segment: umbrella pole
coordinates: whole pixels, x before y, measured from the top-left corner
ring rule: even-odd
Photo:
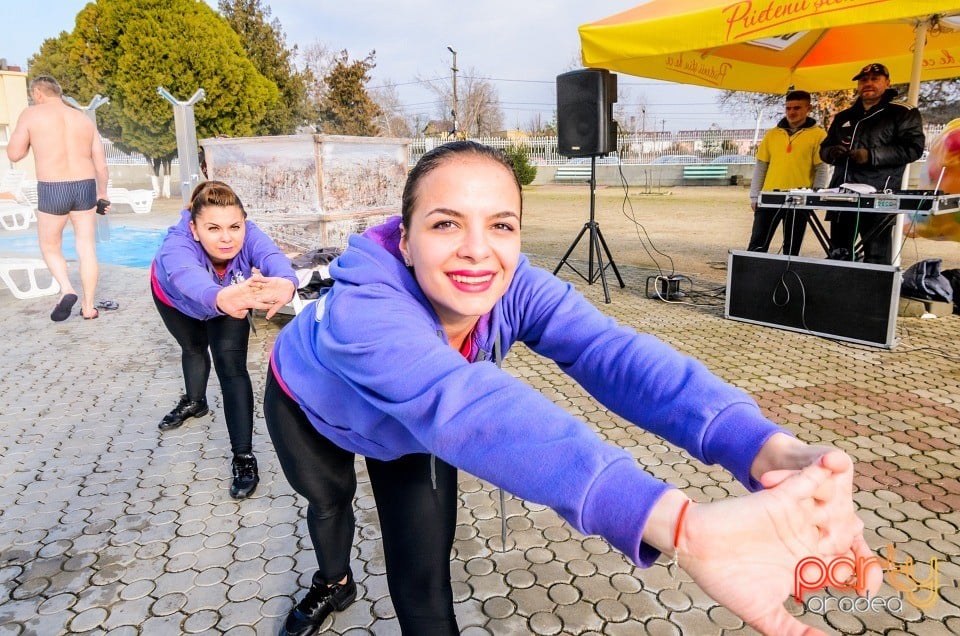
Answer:
[[[591,159],[590,194],[590,201],[589,220],[583,227],[558,264],[552,274],[556,275],[563,265],[566,265],[589,284],[593,284],[599,276],[602,282],[606,304],[611,303],[605,272],[607,267],[612,267],[621,288],[626,287],[619,272],[598,224],[595,220],[596,161],[595,154]],[[584,235],[589,232],[589,247],[588,268],[588,275],[583,274],[568,262],[568,258]],[[598,267],[594,268],[594,256],[596,257]],[[607,262],[605,265],[602,257],[606,254]]]
[[[933,17],[926,17],[916,26],[915,33],[914,52],[913,56],[907,103],[911,107],[917,107],[918,103],[920,79],[923,61],[923,54],[925,46],[927,30]]]
[[[907,105],[913,108],[917,107],[919,95],[920,76],[922,71],[923,55],[928,27],[933,18],[925,17],[917,25],[915,31],[914,53],[912,63],[910,80],[907,101]],[[898,266],[902,263],[900,256],[904,242],[903,232],[904,220],[903,215],[898,213],[894,230],[898,243],[894,252],[896,255],[892,264]],[[901,186],[901,190],[909,189],[910,164],[904,171]]]

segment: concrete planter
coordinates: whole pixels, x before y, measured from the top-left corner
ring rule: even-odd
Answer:
[[[205,153],[209,178],[225,181],[238,192],[250,218],[284,250],[290,252],[305,252],[323,247],[345,248],[349,236],[398,213],[408,162],[410,140],[394,138],[370,138],[324,135],[295,135],[266,137],[205,139],[201,141]]]

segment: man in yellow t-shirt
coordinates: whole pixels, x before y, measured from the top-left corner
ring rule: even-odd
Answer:
[[[809,116],[811,109],[811,96],[807,91],[795,90],[787,94],[785,100],[785,115],[775,127],[766,133],[758,148],[750,191],[751,208],[755,211],[748,251],[766,252],[778,226],[783,220],[783,254],[799,255],[809,212],[790,208],[757,206],[759,191],[782,190],[800,188],[823,188],[827,182],[827,165],[821,161],[819,154],[820,144],[826,136],[826,131]]]

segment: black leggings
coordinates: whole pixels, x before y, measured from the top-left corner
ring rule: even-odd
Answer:
[[[205,399],[207,384],[211,368],[209,350],[212,354],[223,397],[224,412],[233,454],[252,453],[253,411],[253,394],[251,380],[246,366],[249,336],[249,326],[246,320],[223,316],[208,320],[195,319],[160,301],[154,293],[154,301],[163,323],[182,348],[181,360],[187,398],[194,401]]]
[[[457,501],[457,469],[436,458],[436,488],[431,481],[431,455],[411,454],[392,461],[365,459],[379,515],[389,590],[403,634],[440,636],[459,634],[453,607],[450,561],[456,523]],[[347,574],[354,537],[355,521],[352,504],[357,486],[353,454],[342,449],[317,432],[296,402],[282,391],[270,368],[267,375],[263,414],[283,472],[290,485],[308,501],[307,523],[318,563],[318,579],[330,584],[340,581]]]

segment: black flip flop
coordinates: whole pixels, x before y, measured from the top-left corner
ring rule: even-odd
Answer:
[[[68,293],[61,298],[52,312],[50,316],[52,321],[64,321],[70,316],[72,308],[78,300],[77,294]]]

